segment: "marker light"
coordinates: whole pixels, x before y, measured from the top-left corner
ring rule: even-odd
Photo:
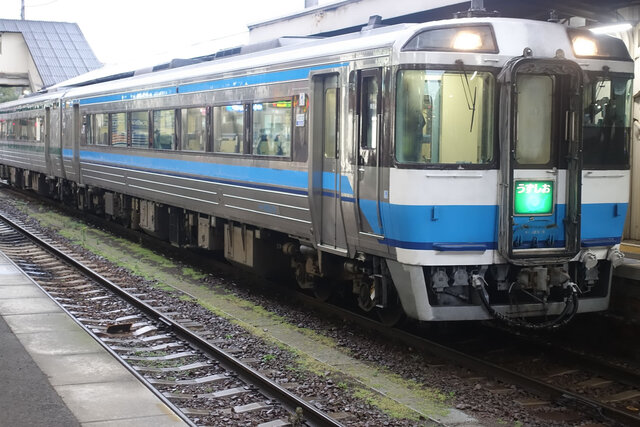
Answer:
[[[594,253],[590,251],[586,251],[581,255],[580,260],[583,264],[586,269],[589,270],[593,268],[597,265],[598,261],[597,257]]]
[[[412,37],[402,48],[403,51],[468,51],[490,53],[498,53],[498,49],[492,27],[487,24],[462,25],[458,25],[423,29]]]
[[[598,54],[596,42],[593,40],[583,36],[578,36],[573,39],[573,49],[576,56],[595,56]]]
[[[622,264],[624,262],[624,258],[625,256],[622,252],[615,248],[612,248],[608,250],[607,258],[610,262],[611,261],[613,267],[615,268]]]
[[[458,50],[476,50],[482,47],[482,39],[480,35],[476,33],[468,31],[461,31],[453,38],[452,48]]]

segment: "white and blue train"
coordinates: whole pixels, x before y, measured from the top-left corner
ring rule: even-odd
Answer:
[[[228,260],[266,272],[291,268],[300,286],[325,298],[332,291],[354,296],[361,308],[391,323],[402,314],[423,321],[497,319],[548,328],[567,322],[575,313],[604,310],[608,307],[613,267],[623,259],[619,248],[629,198],[629,154],[633,63],[622,41],[549,22],[487,17],[363,29],[360,33],[322,39],[281,39],[278,47],[258,49],[249,46],[194,64],[125,74],[96,80],[81,79],[0,106],[0,172],[14,186],[29,188],[167,239],[176,245],[222,250]]]

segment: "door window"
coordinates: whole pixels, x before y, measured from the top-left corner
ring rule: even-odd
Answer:
[[[377,145],[378,107],[378,100],[379,90],[377,78],[374,76],[367,76],[363,78],[362,85],[363,95],[362,99],[363,103],[361,112],[362,116],[362,128],[361,147],[367,149],[376,149]]]
[[[516,121],[517,125],[516,132],[516,161],[522,165],[548,165],[551,161],[552,127],[552,114],[555,80],[554,76],[542,75],[532,75],[520,74],[517,79],[517,110]]]
[[[325,158],[336,158],[337,130],[337,88],[328,88],[324,94],[324,128],[323,132],[324,140],[324,154]]]

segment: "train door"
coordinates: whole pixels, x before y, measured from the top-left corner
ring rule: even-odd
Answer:
[[[381,184],[380,167],[382,116],[382,97],[381,70],[377,68],[360,71],[358,77],[358,92],[357,117],[358,141],[356,198],[358,215],[358,224],[360,233],[378,238],[382,237],[384,233],[381,219],[380,200],[380,188]]]
[[[508,82],[503,80],[502,106],[508,108],[508,112],[503,109],[501,117],[509,117],[508,136],[508,143],[503,144],[502,167],[504,185],[500,252],[509,259],[534,258],[538,256],[555,257],[559,260],[573,257],[580,247],[581,156],[580,147],[581,71],[576,64],[561,59],[541,61],[524,58],[511,65],[506,74]]]
[[[317,192],[320,206],[320,227],[319,244],[323,248],[346,253],[346,238],[340,202],[342,193],[341,184],[339,129],[340,105],[340,92],[338,84],[339,75],[335,73],[329,74],[317,75],[313,77],[313,110],[312,135],[315,142],[321,141],[320,148],[321,152],[315,153],[314,158],[319,160],[321,171],[320,186],[322,190]]]

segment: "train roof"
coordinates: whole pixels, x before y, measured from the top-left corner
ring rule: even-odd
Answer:
[[[146,86],[178,80],[191,80],[210,75],[230,72],[246,69],[257,69],[271,65],[301,62],[329,56],[345,54],[368,49],[390,47],[398,40],[400,34],[404,32],[408,35],[414,32],[409,30],[416,25],[401,24],[388,27],[383,27],[364,32],[323,39],[307,39],[291,45],[220,58],[215,60],[151,73],[133,76],[88,87],[69,88],[68,96],[74,97],[97,91],[108,91],[114,89],[126,89],[131,87]]]
[[[76,99],[96,94],[170,84],[174,82],[196,81],[212,76],[244,70],[255,70],[262,71],[269,65],[279,65],[295,67],[297,63],[316,61],[321,64],[324,58],[346,56],[356,52],[395,47],[399,51],[409,39],[422,30],[434,27],[456,25],[466,25],[488,23],[493,24],[500,49],[500,55],[506,58],[522,55],[522,45],[533,47],[538,56],[551,57],[555,55],[555,47],[545,42],[541,35],[558,39],[566,48],[567,58],[574,59],[566,27],[560,24],[512,18],[484,18],[466,18],[435,21],[419,24],[402,24],[366,29],[361,32],[321,39],[298,38],[289,43],[265,44],[261,46],[247,46],[234,53],[230,52],[225,55],[213,54],[211,59],[204,62],[137,75],[130,70],[116,73],[113,80],[90,84],[96,78],[92,75],[82,76],[51,88],[48,94],[35,94],[27,98],[4,104],[2,109],[16,105],[41,102],[57,98]],[[465,55],[476,55],[476,52],[458,52]]]

